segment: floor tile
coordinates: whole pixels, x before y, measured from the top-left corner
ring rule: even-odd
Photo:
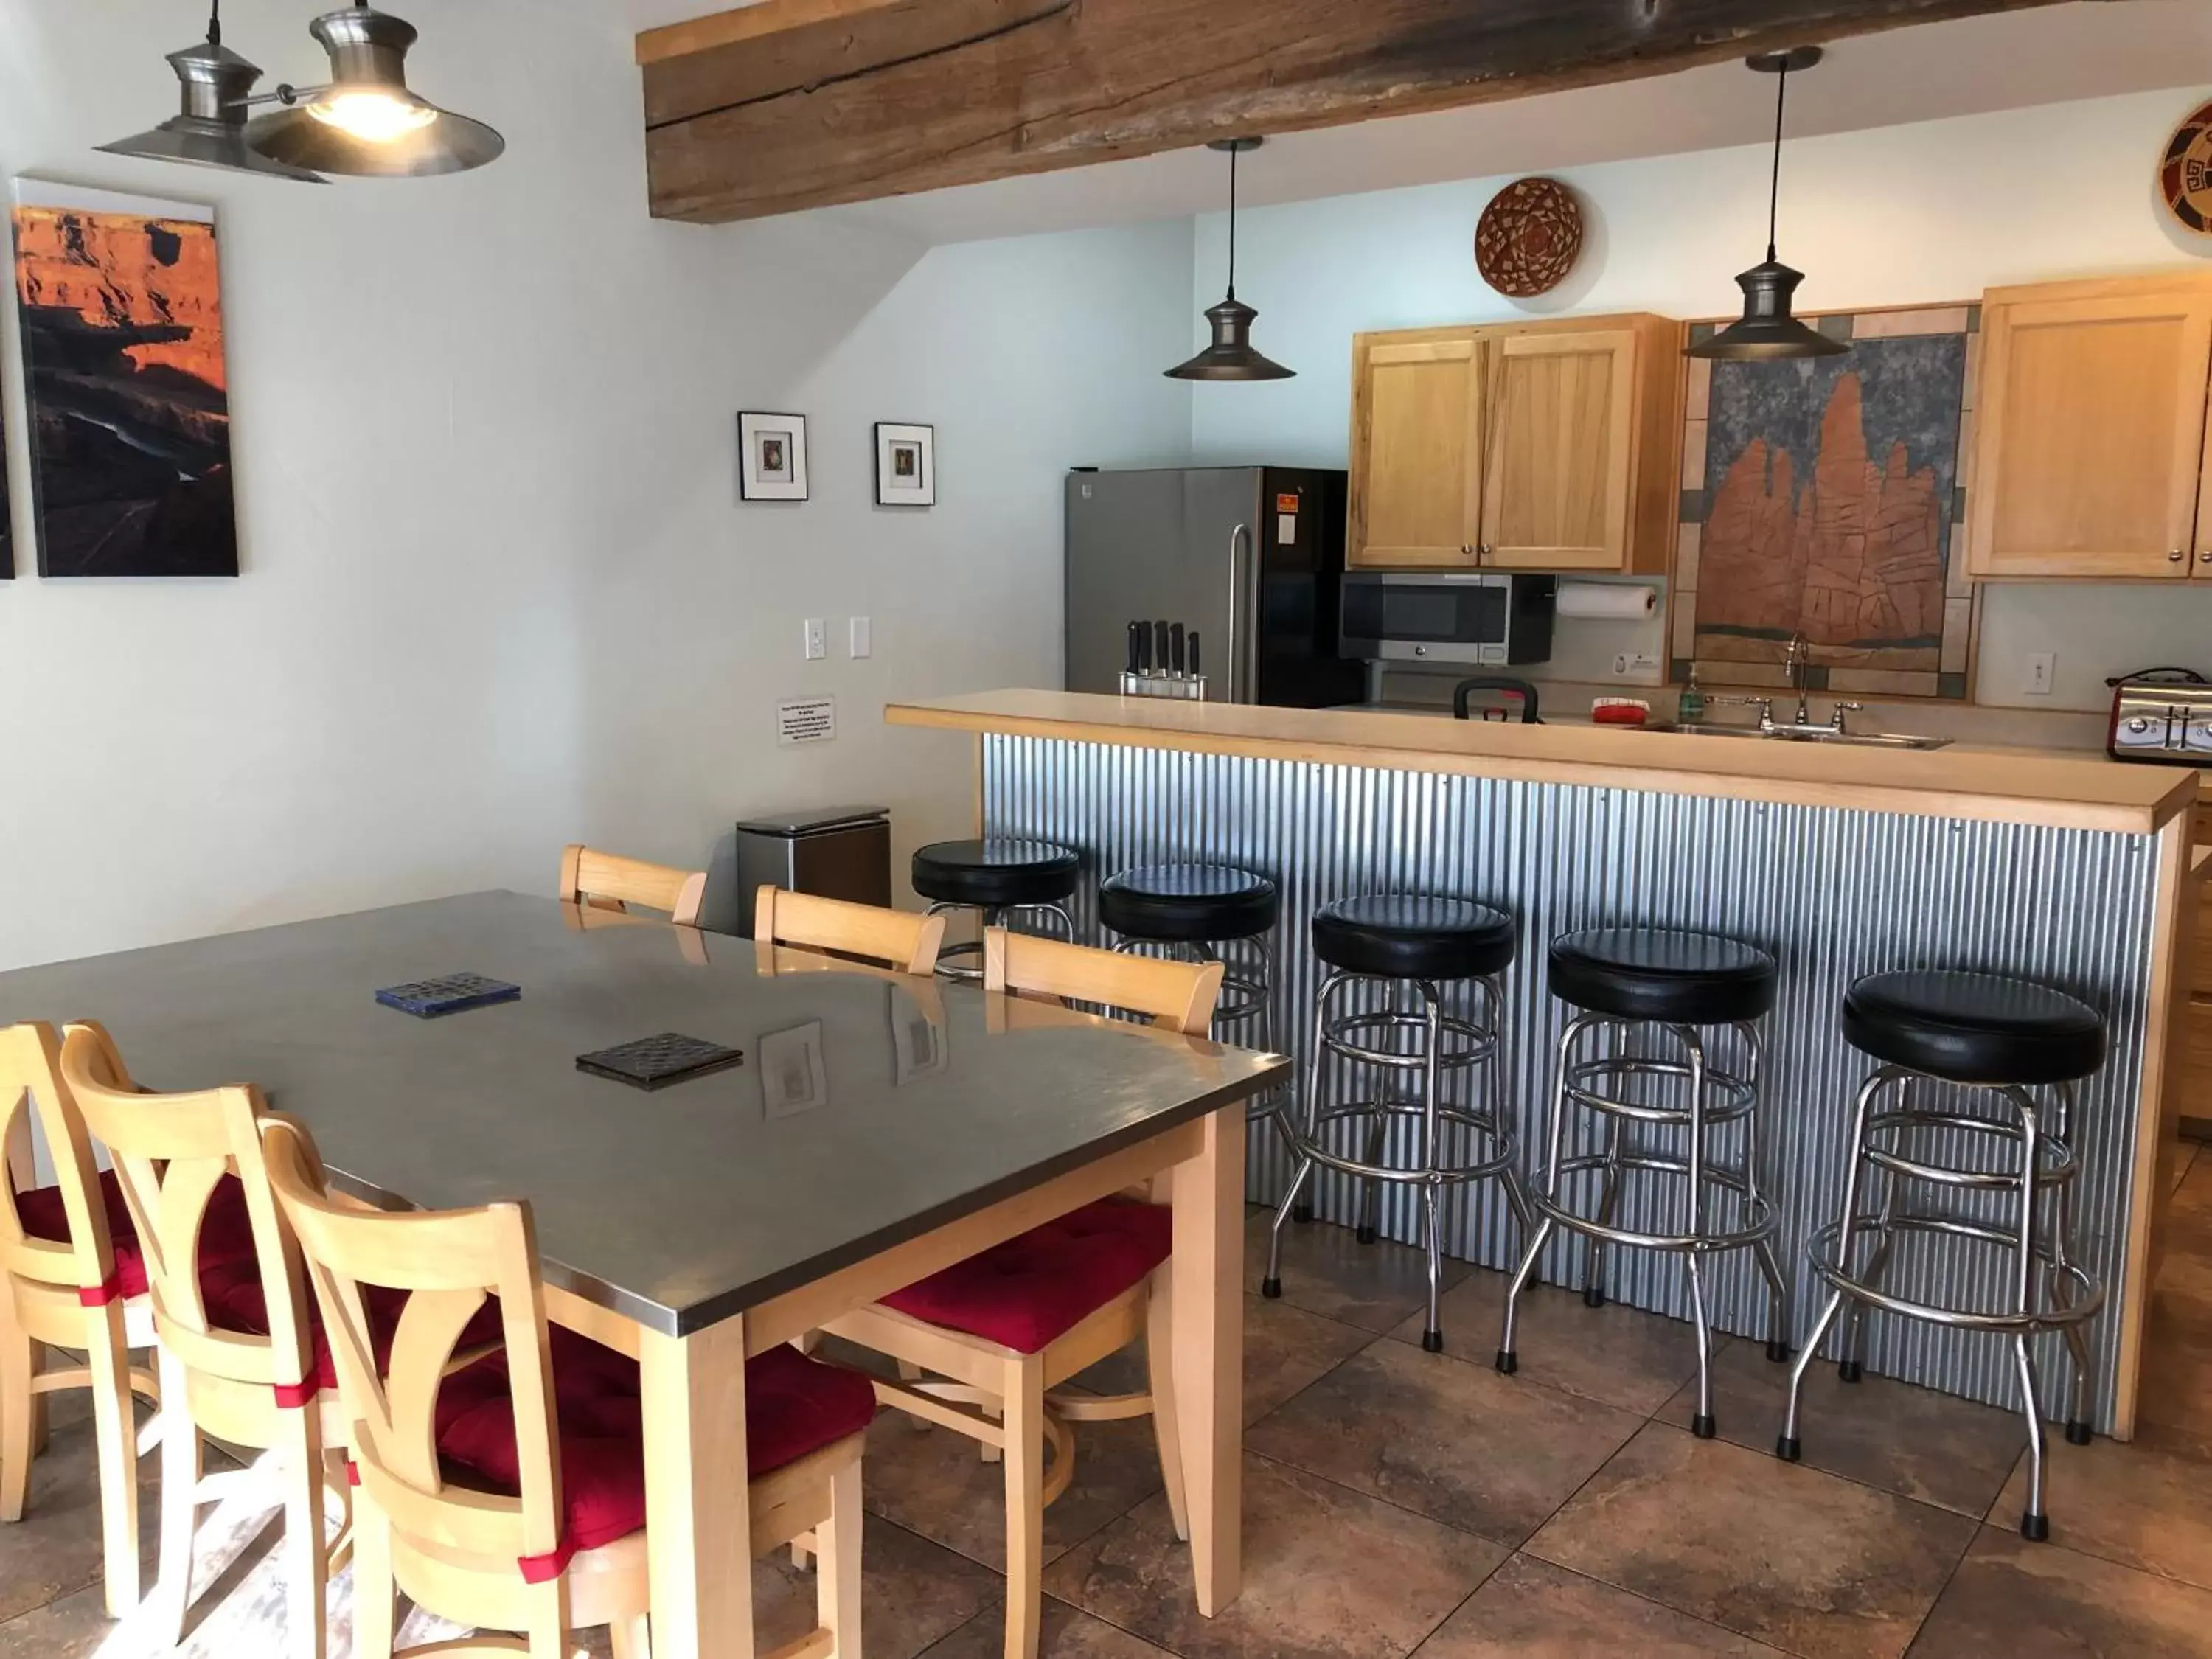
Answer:
[[[1764,1659],[1778,1650],[1626,1592],[1522,1554],[1504,1565],[1418,1651],[1417,1659],[1584,1659],[1594,1653],[1633,1656],[1635,1659],[1689,1659],[1692,1656],[1729,1656],[1733,1659]]]
[[[863,1639],[869,1659],[913,1659],[1002,1600],[1003,1581],[1000,1576],[927,1539],[871,1516],[863,1537]],[[816,1628],[816,1581],[812,1571],[793,1568],[786,1550],[757,1560],[753,1571],[757,1644],[763,1652]]]
[[[1048,1597],[1043,1603],[1039,1659],[1174,1659],[1148,1642]],[[1004,1651],[1003,1611],[996,1606],[978,1615],[927,1650],[925,1659],[1001,1659]]]
[[[106,1616],[102,1588],[96,1583],[0,1623],[0,1659],[93,1659],[117,1628]]]
[[[1978,1528],[1971,1520],[1724,1442],[1699,1440],[1664,1425],[1651,1424],[1607,1465],[1527,1547],[1528,1553],[1810,1659],[1880,1659],[1901,1653]]]
[[[1285,1223],[1282,1235],[1281,1299],[1297,1308],[1376,1333],[1386,1332],[1426,1305],[1426,1259],[1421,1250],[1385,1240],[1361,1245],[1353,1229],[1318,1221],[1308,1224]],[[1266,1271],[1271,1212],[1254,1216],[1247,1225],[1247,1289],[1256,1291]],[[1468,1262],[1445,1259],[1441,1280],[1447,1291],[1474,1270]]]
[[[1240,1598],[1210,1620],[1196,1613],[1188,1548],[1174,1539],[1164,1498],[1152,1498],[1047,1570],[1047,1592],[1188,1659],[1398,1659],[1416,1646],[1507,1556],[1504,1547],[1249,1454],[1244,1471],[1244,1583]]]
[[[1694,1334],[1687,1322],[1610,1302],[1595,1310],[1586,1306],[1579,1292],[1533,1284],[1521,1298],[1516,1315],[1516,1376],[1556,1388],[1648,1417],[1696,1371]],[[1491,1363],[1498,1346],[1504,1295],[1510,1275],[1485,1269],[1474,1269],[1444,1299],[1442,1316],[1448,1351],[1477,1363]],[[1417,1316],[1401,1324],[1390,1334],[1399,1340],[1419,1343],[1422,1322]]]
[[[1005,1569],[1004,1464],[982,1462],[978,1443],[943,1426],[918,1429],[915,1421],[895,1410],[879,1413],[869,1432],[865,1456],[864,1501],[869,1511],[1000,1572]],[[1123,1514],[1163,1486],[1151,1418],[1073,1425],[1077,1449],[1074,1482],[1045,1512],[1044,1559],[1048,1561]]]
[[[1984,1516],[2024,1449],[2027,1426],[2019,1414],[1873,1375],[1854,1386],[1840,1382],[1834,1364],[1817,1358],[1805,1377],[1799,1433],[1804,1464],[1978,1518]],[[1714,1415],[1720,1437],[1756,1450],[1771,1452],[1785,1416],[1790,1365],[1768,1361],[1763,1344],[1730,1343],[1716,1358],[1713,1379]],[[1662,1420],[1687,1430],[1696,1410],[1694,1377],[1659,1413]]]
[[[87,1394],[72,1390],[51,1395],[47,1448],[33,1458],[23,1520],[0,1527],[0,1620],[9,1620],[102,1580],[103,1558],[96,1452]],[[158,1536],[159,1454],[139,1460],[139,1491],[142,1583],[151,1587]]]
[[[2212,1589],[2212,1437],[2150,1425],[2130,1443],[2100,1438],[2078,1448],[2055,1433],[2050,1439],[2045,1504],[2051,1518],[2052,1540],[2075,1550]],[[2026,1500],[2027,1475],[2024,1456],[1988,1518],[1999,1528],[2015,1524]]]
[[[1644,1425],[1642,1418],[1583,1398],[1400,1343],[1380,1342],[1342,1364],[1247,1433],[1247,1444],[1255,1451],[1500,1542],[1517,1547]]]
[[[1376,1340],[1376,1333],[1306,1311],[1287,1302],[1248,1294],[1245,1298],[1244,1421],[1249,1425],[1351,1355]],[[1075,1381],[1092,1391],[1109,1394],[1139,1390],[1146,1386],[1146,1370],[1141,1344],[1115,1355],[1080,1373]]]
[[[2212,1640],[2212,1593],[2049,1544],[2033,1544],[2010,1533],[1984,1528],[1934,1609],[1912,1650],[1913,1659],[2202,1659]]]

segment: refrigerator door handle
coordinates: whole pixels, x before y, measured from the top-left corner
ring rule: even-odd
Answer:
[[[1228,676],[1226,701],[1242,703],[1251,700],[1255,689],[1250,685],[1244,649],[1240,648],[1240,617],[1245,605],[1246,586],[1240,556],[1250,548],[1251,532],[1249,526],[1239,522],[1231,532],[1229,565],[1230,596],[1226,659]]]

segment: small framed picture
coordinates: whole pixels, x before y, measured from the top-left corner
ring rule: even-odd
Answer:
[[[816,1021],[761,1036],[758,1045],[758,1066],[767,1118],[776,1119],[795,1115],[826,1105],[828,1098],[823,1023]]]
[[[809,500],[805,418],[803,415],[743,411],[738,416],[741,451],[740,493],[744,501],[803,501]]]
[[[876,499],[878,505],[931,507],[935,501],[934,428],[929,425],[880,422],[876,425]]]

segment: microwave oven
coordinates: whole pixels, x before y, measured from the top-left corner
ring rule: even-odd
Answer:
[[[1346,658],[1395,662],[1486,666],[1544,663],[1551,657],[1559,580],[1556,576],[1458,572],[1421,573],[1348,571],[1342,579],[1339,654]]]

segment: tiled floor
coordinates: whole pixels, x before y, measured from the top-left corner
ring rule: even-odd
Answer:
[[[1444,1313],[1450,1353],[1419,1349],[1420,1279],[1414,1253],[1323,1226],[1297,1230],[1286,1253],[1282,1302],[1248,1298],[1245,1593],[1216,1620],[1197,1617],[1144,1422],[1087,1425],[1076,1483],[1048,1514],[1045,1651],[1049,1659],[1488,1659],[1488,1656],[2204,1656],[2212,1645],[2212,1157],[2185,1172],[2154,1316],[2145,1430],[2134,1443],[2052,1444],[2051,1543],[2019,1540],[2021,1437],[2009,1414],[1875,1379],[1846,1389],[1826,1366],[1813,1372],[1802,1464],[1771,1457],[1782,1375],[1754,1343],[1728,1343],[1717,1358],[1716,1441],[1687,1433],[1692,1358],[1686,1327],[1553,1291],[1536,1291],[1522,1326],[1521,1371],[1509,1380],[1492,1370],[1499,1276],[1458,1267]],[[871,1659],[990,1659],[1000,1652],[1002,1541],[997,1476],[963,1440],[884,1414],[869,1440],[866,1636]],[[101,1616],[88,1424],[64,1406],[35,1474],[31,1517],[0,1532],[0,1659],[137,1659],[145,1644]],[[190,1651],[212,1656],[281,1655],[282,1600],[270,1544],[246,1515],[208,1552]],[[811,1582],[776,1558],[755,1569],[763,1637],[781,1639],[811,1624]],[[333,1659],[346,1659],[341,1589]],[[1129,1386],[1108,1366],[1097,1386]]]

